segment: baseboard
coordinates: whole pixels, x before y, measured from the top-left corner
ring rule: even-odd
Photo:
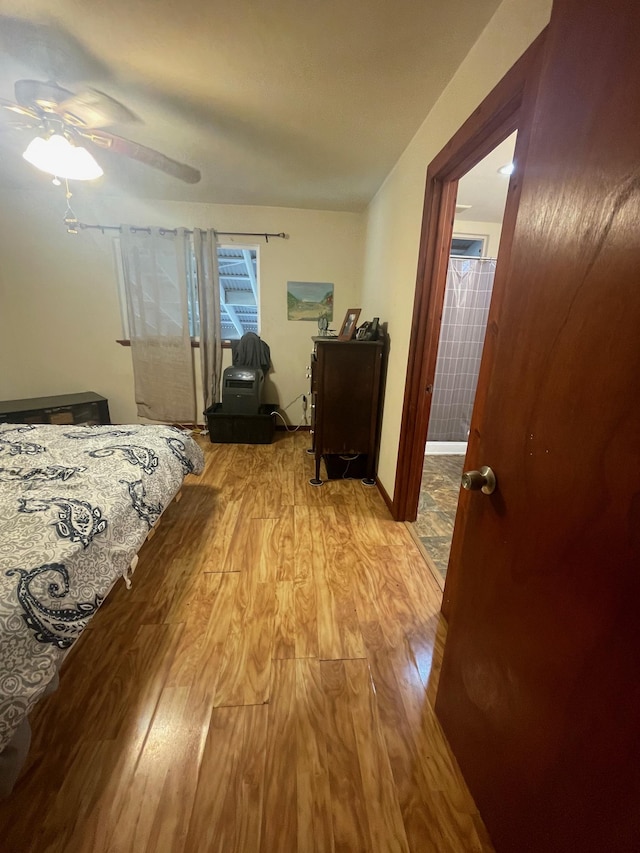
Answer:
[[[312,429],[310,425],[288,426],[283,423],[277,423],[275,427],[276,431],[289,431],[308,432]]]
[[[394,509],[394,505],[393,502],[385,488],[377,476],[376,478],[376,484],[378,489],[394,520],[397,520]]]
[[[427,441],[425,448],[425,455],[466,455],[467,447],[467,442],[461,441]]]

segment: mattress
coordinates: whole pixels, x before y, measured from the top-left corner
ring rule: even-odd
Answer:
[[[204,468],[203,452],[188,434],[173,427],[140,425],[85,427],[0,424],[0,753],[55,676],[63,658],[97,610],[116,580],[127,574],[141,545],[189,474],[199,474]]]

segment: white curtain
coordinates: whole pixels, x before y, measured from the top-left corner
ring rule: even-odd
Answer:
[[[220,401],[220,389],[222,362],[221,327],[220,316],[220,289],[217,252],[218,244],[215,230],[203,231],[196,229],[193,236],[194,253],[196,262],[199,316],[200,357],[202,381],[202,392],[205,410]]]
[[[183,227],[174,231],[155,228],[141,231],[124,224],[121,228],[121,248],[135,383],[135,396],[139,415],[152,420],[180,423],[193,423],[196,419],[195,386],[192,357],[187,281],[191,255],[191,249]]]

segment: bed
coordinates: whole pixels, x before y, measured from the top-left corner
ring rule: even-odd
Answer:
[[[30,734],[27,716],[37,701],[56,686],[61,661],[119,578],[130,584],[130,574],[137,560],[137,553],[188,474],[200,474],[204,467],[203,452],[188,434],[173,427],[136,425],[84,427],[0,424],[0,796],[8,794],[28,749]]]

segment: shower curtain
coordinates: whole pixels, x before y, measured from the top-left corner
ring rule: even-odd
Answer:
[[[450,257],[447,278],[428,435],[427,441],[467,441],[479,372],[496,265],[496,259],[466,258]]]

